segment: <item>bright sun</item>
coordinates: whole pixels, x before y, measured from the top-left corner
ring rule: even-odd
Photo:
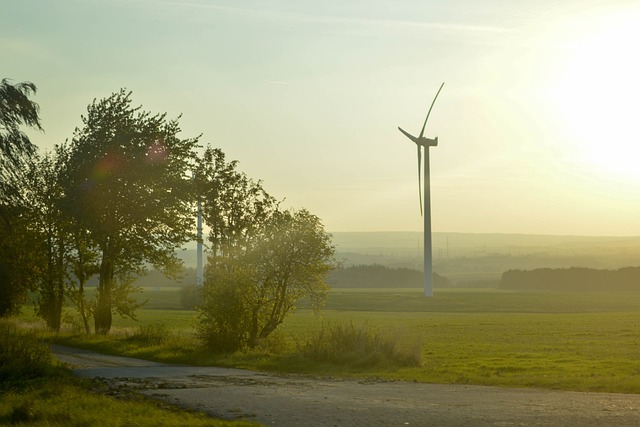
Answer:
[[[596,17],[581,23],[577,32],[575,27],[568,29],[572,31],[568,54],[561,61],[561,72],[553,91],[554,105],[558,110],[563,125],[579,154],[576,160],[595,173],[614,174],[626,179],[640,180],[640,55],[637,50],[640,39],[640,7]]]

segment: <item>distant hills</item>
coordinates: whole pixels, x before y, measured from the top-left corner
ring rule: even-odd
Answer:
[[[432,235],[434,252],[441,251],[449,251],[449,255],[476,254],[489,251],[512,252],[526,252],[536,249],[547,248],[568,249],[593,249],[597,247],[606,247],[610,248],[631,247],[640,248],[640,236],[620,237],[598,236],[568,236],[525,234],[472,233],[436,232]],[[339,251],[347,251],[355,249],[364,249],[383,248],[387,249],[406,248],[416,249],[422,247],[423,237],[422,232],[336,232],[332,234]]]
[[[619,237],[605,236],[572,236],[513,234],[435,232],[433,236],[434,271],[450,280],[455,286],[496,287],[503,272],[515,269],[528,270],[540,268],[563,268],[580,267],[602,269],[614,269],[631,266],[640,266],[640,236]],[[344,267],[363,265],[378,265],[394,268],[407,268],[422,270],[422,246],[423,238],[421,232],[333,232],[333,239],[337,252],[337,257]],[[179,253],[186,266],[196,268],[195,243]]]

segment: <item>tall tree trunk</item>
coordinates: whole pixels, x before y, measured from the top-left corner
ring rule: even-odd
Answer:
[[[250,335],[248,340],[248,344],[249,348],[255,348],[258,343],[258,315],[259,307],[255,304],[252,309],[251,318],[251,326]]]
[[[103,251],[101,264],[98,291],[98,297],[94,316],[95,324],[95,334],[107,334],[110,330],[112,323],[112,304],[111,293],[114,273],[113,264],[108,251]]]
[[[84,248],[79,234],[75,234],[75,246],[77,253],[77,260],[76,271],[75,271],[78,282],[78,292],[76,298],[76,304],[80,313],[83,323],[85,334],[89,335],[91,332],[89,322],[89,317],[88,308],[85,302],[85,285],[88,280],[90,275],[87,271],[85,267],[86,260],[84,254]]]
[[[88,320],[87,309],[85,305],[85,298],[84,285],[86,280],[80,279],[78,295],[78,306],[81,316],[83,323],[85,334],[89,335],[91,331],[90,330],[89,322]]]
[[[61,236],[54,237],[53,232],[49,231],[47,237],[47,271],[41,286],[38,307],[39,316],[43,318],[48,328],[55,332],[59,332],[61,326],[62,308],[64,300],[64,242]]]

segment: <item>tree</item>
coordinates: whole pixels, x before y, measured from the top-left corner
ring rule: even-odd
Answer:
[[[97,272],[96,263],[98,254],[96,245],[92,243],[86,231],[63,209],[65,173],[70,153],[68,145],[64,144],[56,146],[54,151],[36,157],[25,175],[25,185],[23,197],[29,208],[27,212],[28,232],[31,237],[30,252],[30,262],[34,271],[33,286],[37,292],[36,313],[44,319],[50,329],[58,331],[61,325],[62,309],[67,295],[75,303],[84,323],[85,331],[89,332],[88,319],[90,307],[84,296],[84,286],[90,277]]]
[[[259,341],[274,332],[301,299],[309,298],[315,308],[320,308],[324,302],[328,289],[324,282],[325,275],[333,268],[335,251],[331,243],[331,236],[325,232],[319,219],[305,210],[295,211],[280,210],[277,201],[265,192],[260,182],[255,182],[235,170],[236,162],[226,163],[222,151],[208,149],[198,170],[197,184],[204,201],[204,218],[211,231],[209,238],[212,246],[205,275],[202,303],[199,307],[198,334],[209,347],[218,351],[232,351],[245,347],[255,347]]]
[[[100,253],[96,243],[91,238],[90,232],[71,216],[64,206],[66,193],[57,201],[66,234],[68,250],[66,254],[66,270],[67,276],[66,295],[75,305],[80,315],[86,335],[90,333],[89,319],[92,315],[95,304],[87,299],[85,287],[90,278],[99,273],[99,262]],[[65,191],[65,185],[68,185],[69,179],[66,175],[72,151],[67,143],[55,147],[55,151],[57,170],[58,185]]]
[[[87,300],[85,287],[89,279],[94,275],[99,273],[99,252],[94,242],[91,241],[90,236],[87,230],[76,228],[74,233],[71,234],[71,244],[72,250],[69,255],[70,270],[76,280],[70,280],[67,289],[67,293],[70,299],[76,306],[82,320],[85,333],[89,335],[90,331],[89,319],[93,314],[95,304]]]
[[[309,298],[314,309],[320,309],[325,302],[328,290],[325,280],[327,274],[333,269],[335,250],[331,243],[331,235],[325,232],[319,218],[304,210],[298,211],[276,211],[254,245],[246,254],[246,263],[252,268],[255,296],[251,301],[249,334],[248,343],[249,347],[255,347],[260,339],[266,338],[281,324],[302,298]]]
[[[327,274],[334,266],[334,248],[331,244],[331,236],[325,232],[318,218],[305,210],[295,211],[277,211],[268,220],[258,236],[254,236],[241,253],[210,262],[206,271],[203,292],[203,302],[199,309],[199,317],[197,328],[200,337],[212,348],[219,351],[232,351],[245,347],[253,348],[277,329],[302,299],[309,299],[314,309],[320,309],[324,303],[328,290],[324,280]]]
[[[19,180],[20,172],[26,165],[30,157],[35,154],[36,148],[25,133],[19,128],[23,126],[31,127],[42,131],[39,115],[39,108],[38,104],[30,100],[29,96],[36,93],[36,86],[30,82],[24,82],[11,85],[8,79],[3,79],[0,84],[0,203],[5,203],[19,197]]]
[[[30,159],[35,153],[36,149],[27,136],[20,128],[26,126],[41,130],[38,105],[28,98],[37,91],[34,83],[26,82],[11,85],[7,79],[0,81],[0,317],[17,312],[24,301],[30,286],[32,267],[28,258],[30,244],[27,233],[28,223],[25,218],[28,212],[21,197],[23,186],[21,176]]]
[[[227,258],[241,252],[244,244],[257,234],[278,206],[278,202],[264,190],[260,181],[256,182],[237,170],[237,161],[227,162],[224,153],[219,149],[213,149],[208,146],[200,160],[195,178],[196,191],[203,201],[203,219],[210,228],[209,240],[211,244],[211,261],[215,262],[218,257]]]
[[[36,306],[36,313],[43,318],[50,329],[58,331],[61,325],[62,309],[64,302],[66,285],[68,274],[69,244],[70,237],[68,225],[60,208],[63,192],[60,185],[61,157],[51,153],[47,153],[33,162],[26,175],[28,186],[24,196],[29,206],[29,231],[33,237],[31,258],[35,271],[35,287],[38,292],[38,298]]]
[[[65,176],[65,208],[100,251],[98,295],[94,312],[95,332],[103,335],[110,331],[113,313],[132,317],[137,306],[131,295],[137,289],[131,284],[135,276],[146,273],[146,265],[150,264],[170,275],[178,272],[181,264],[175,252],[191,235],[193,212],[192,184],[187,172],[193,168],[193,152],[199,138],[181,139],[177,136],[180,131],[178,120],[166,120],[166,114],[151,114],[131,105],[131,92],[121,90],[109,97],[92,103],[88,108],[87,115],[82,117],[83,127],[75,131]]]

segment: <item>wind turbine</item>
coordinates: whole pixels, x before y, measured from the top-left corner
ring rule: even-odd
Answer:
[[[196,279],[196,285],[199,287],[203,286],[203,240],[202,211],[202,202],[199,196],[198,198],[197,205],[197,256]]]
[[[432,139],[424,137],[424,133],[428,119],[437,98],[444,85],[443,81],[433,100],[429,109],[420,133],[418,137],[413,136],[399,127],[398,128],[402,133],[415,143],[417,147],[418,163],[418,177],[421,214],[424,220],[424,292],[425,296],[429,297],[433,295],[432,246],[431,219],[430,198],[430,186],[429,147],[438,146],[438,138]],[[424,174],[424,197],[425,207],[423,213],[422,200],[422,186],[421,172],[422,150],[423,146],[425,149]]]
[[[196,286],[201,287],[203,284],[203,242],[202,207],[202,200],[198,194],[197,203],[197,216],[196,229],[197,233],[196,237],[197,247],[197,254],[196,277]],[[194,171],[192,174],[192,181],[195,181],[196,176]]]

